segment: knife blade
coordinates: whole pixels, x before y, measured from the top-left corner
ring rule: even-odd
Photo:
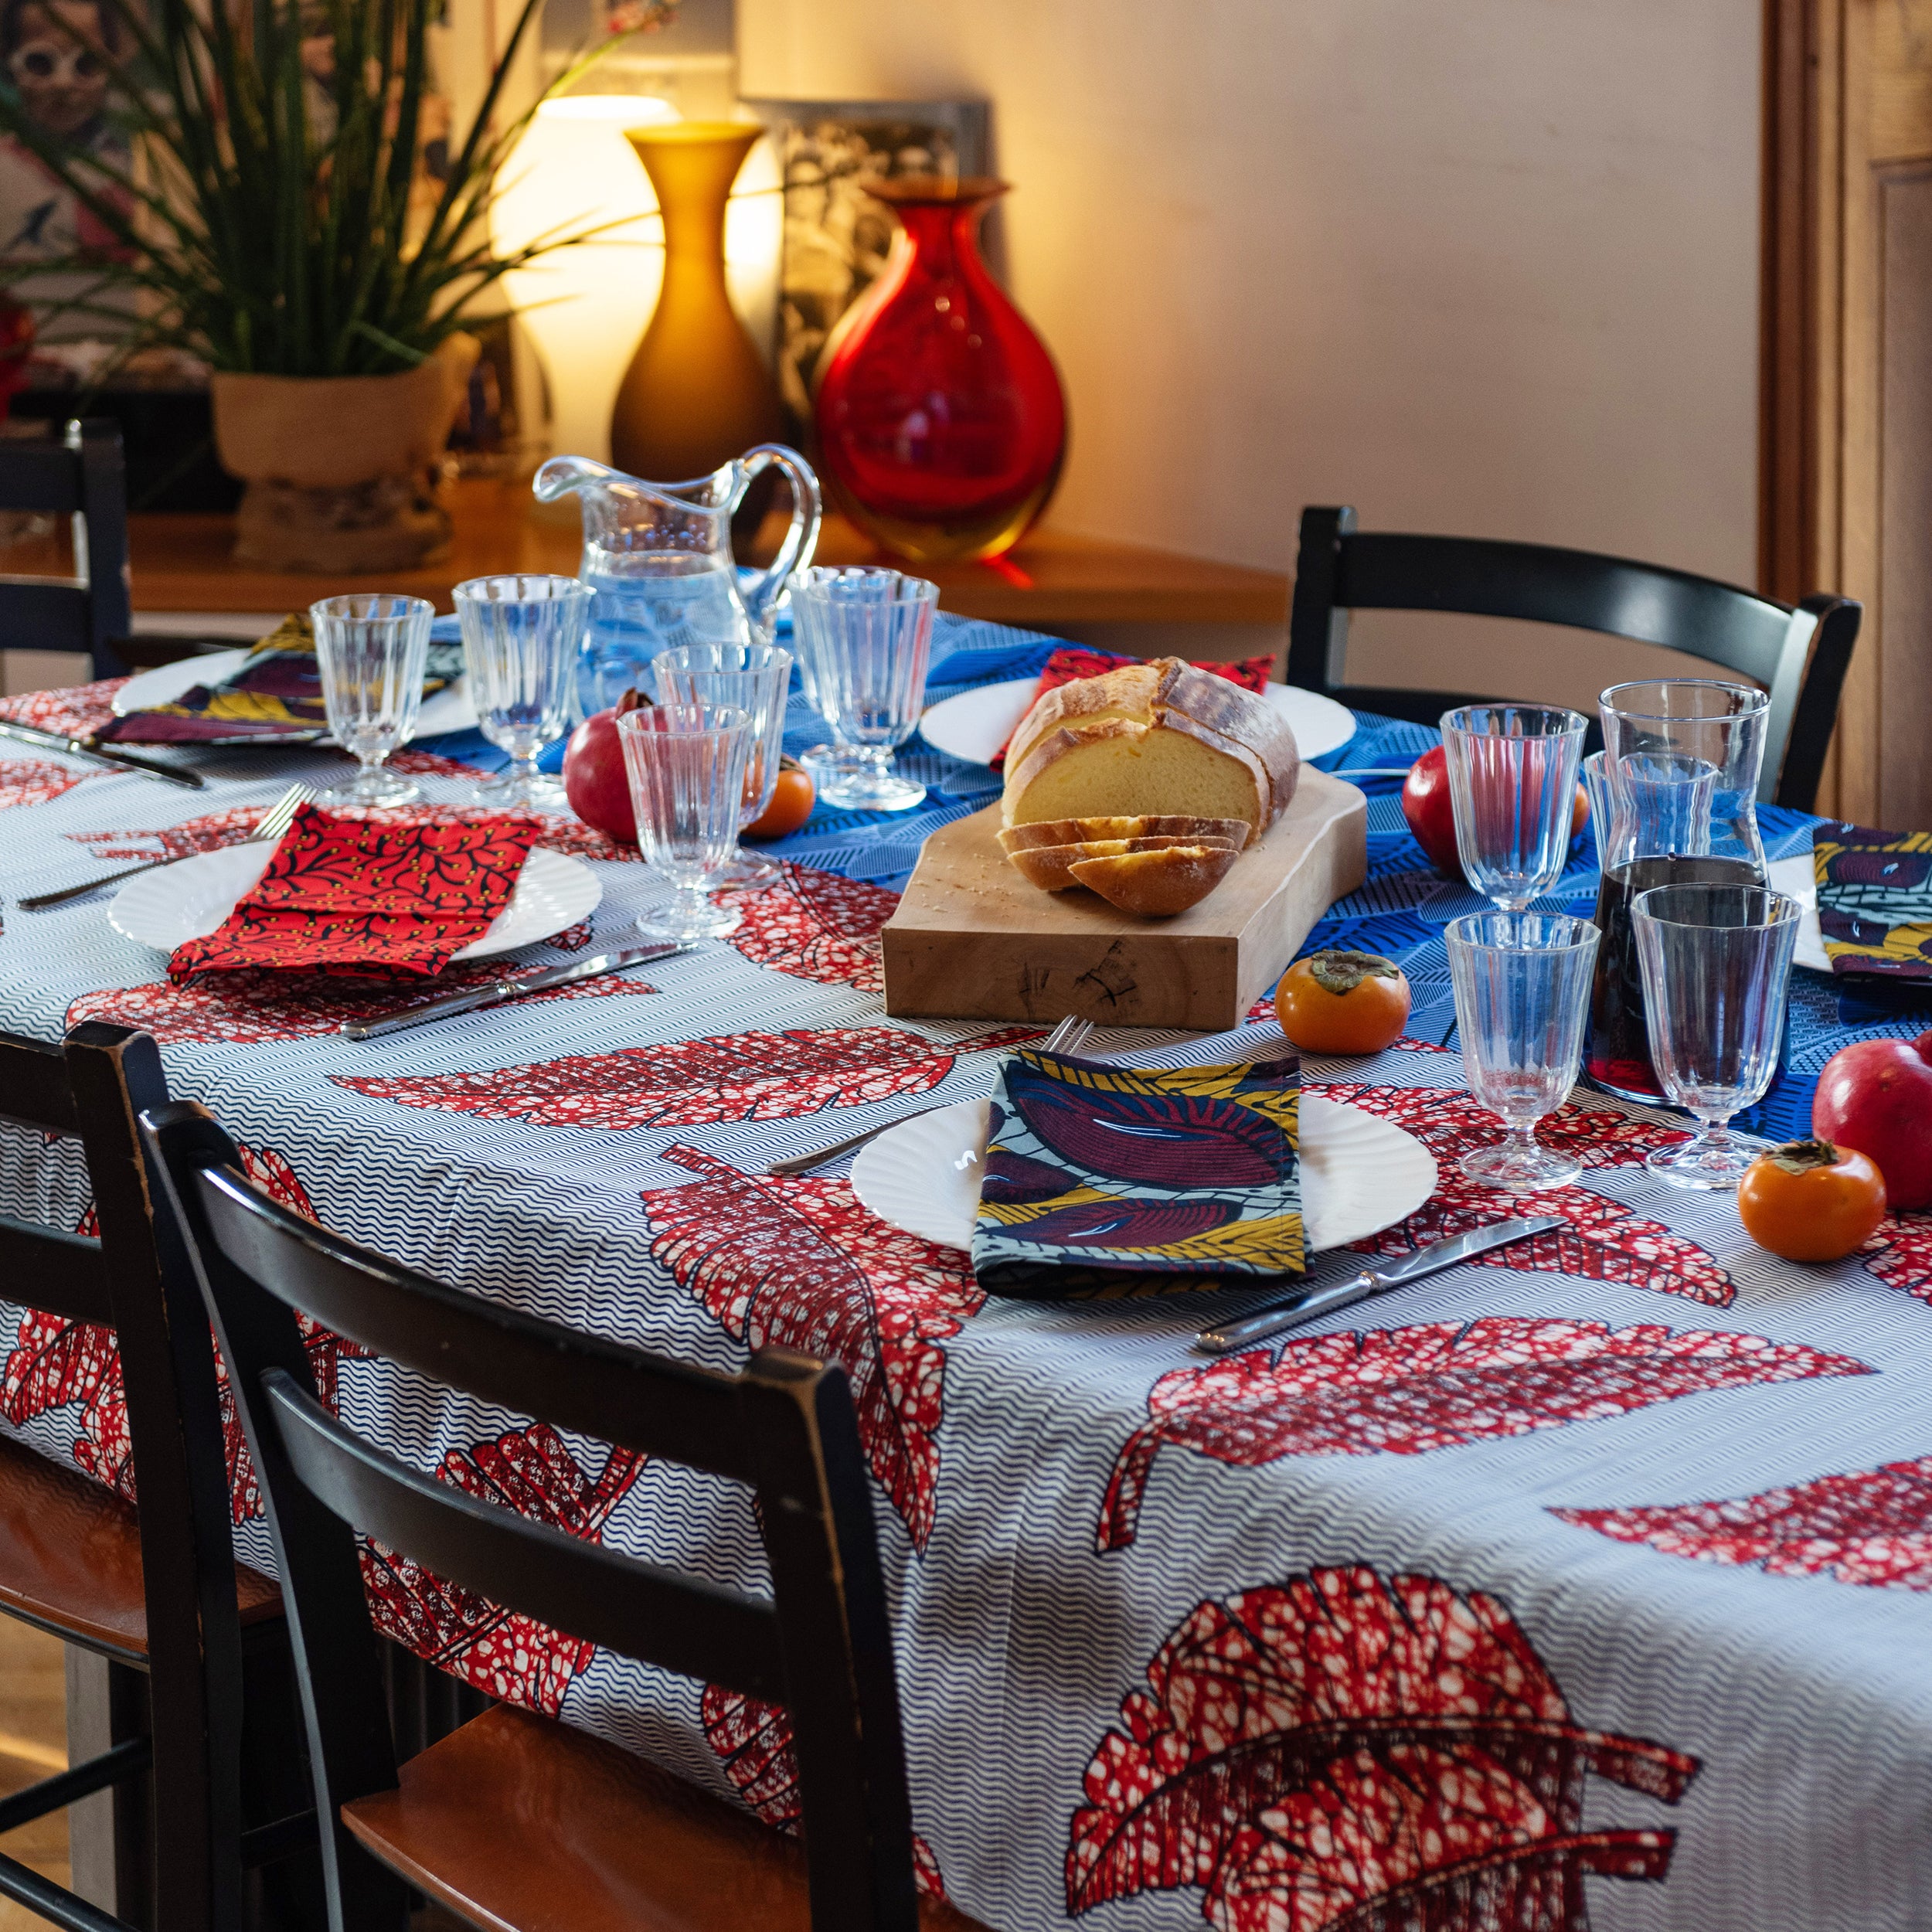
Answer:
[[[696,950],[692,942],[679,942],[631,948],[583,960],[511,975],[434,1000],[371,1017],[342,1022],[336,1030],[352,1040],[362,1041],[520,997],[523,995],[601,977],[633,966]]]
[[[1237,1321],[1199,1332],[1191,1346],[1196,1353],[1216,1357],[1495,1250],[1566,1226],[1560,1216],[1538,1216],[1509,1219],[1440,1240],[1349,1279],[1301,1291]]]
[[[191,789],[205,789],[203,777],[192,770],[125,753],[101,749],[89,740],[71,736],[9,719],[0,719],[0,736],[63,750],[69,754]]]

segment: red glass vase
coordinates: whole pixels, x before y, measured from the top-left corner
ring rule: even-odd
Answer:
[[[1066,437],[1066,404],[1057,371],[1044,345],[988,271],[978,250],[977,232],[985,209],[1007,186],[995,179],[905,177],[870,185],[870,191],[894,206],[901,226],[887,265],[835,341],[818,383],[815,412],[823,468],[844,509],[885,547],[919,563],[992,557],[1012,548],[1044,509],[1058,480]]]

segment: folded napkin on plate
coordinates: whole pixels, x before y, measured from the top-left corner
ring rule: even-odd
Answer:
[[[180,946],[170,958],[169,976],[178,983],[202,971],[281,967],[354,977],[420,978],[438,974],[457,951],[481,937],[509,901],[529,851],[544,828],[537,818],[502,817],[475,823],[403,824],[369,818],[338,818],[311,804],[302,805],[262,876],[214,933]]]
[[[1821,936],[1834,974],[1855,973],[1909,978],[1932,978],[1932,832],[1895,833],[1842,823],[1819,825],[1814,832],[1813,858]]]
[[[1008,1057],[993,1097],[985,1177],[971,1253],[978,1282],[991,1292],[1033,1298],[1224,1286],[1226,1276],[1274,1276],[1303,1271],[1306,1257],[1298,1158],[1299,1060],[1291,1056],[1268,1062],[1162,1070],[1120,1069],[1025,1049]]]
[[[1036,697],[1057,686],[1099,675],[1141,660],[1127,656],[1068,646],[1055,651],[1043,668]],[[1265,690],[1273,675],[1274,659],[1265,655],[1234,662],[1209,662],[1194,667],[1221,675],[1257,694]],[[1002,765],[1006,747],[1004,743],[988,762],[995,770]]]
[[[307,740],[327,732],[326,713],[311,619],[305,612],[286,617],[275,631],[251,648],[246,660],[226,677],[211,685],[193,686],[174,701],[114,718],[96,734],[104,740],[152,743],[221,742],[256,738]],[[444,688],[463,672],[461,645],[430,643],[423,690],[426,697]]]

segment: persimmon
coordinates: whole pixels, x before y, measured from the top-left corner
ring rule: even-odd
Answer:
[[[771,801],[760,817],[743,828],[743,836],[758,839],[781,838],[798,830],[808,819],[815,804],[815,791],[811,778],[794,760],[782,758]]]
[[[1747,1171],[1739,1186],[1738,1211],[1746,1231],[1758,1245],[1787,1260],[1806,1263],[1838,1260],[1860,1248],[1876,1230],[1886,1213],[1886,1187],[1879,1168],[1868,1156],[1852,1148],[1813,1138],[1787,1144],[1759,1156]]]
[[[1410,1012],[1411,993],[1406,978],[1393,961],[1381,955],[1324,948],[1294,964],[1283,976],[1274,996],[1277,1019],[1288,1039],[1303,1050],[1327,1053],[1363,1054],[1381,1051],[1401,1036]]]

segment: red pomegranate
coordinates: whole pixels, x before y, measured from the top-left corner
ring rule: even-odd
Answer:
[[[616,719],[623,713],[651,702],[634,689],[626,692],[614,708],[590,715],[575,730],[566,748],[562,774],[568,802],[577,815],[587,824],[626,845],[637,844],[636,824]]]

